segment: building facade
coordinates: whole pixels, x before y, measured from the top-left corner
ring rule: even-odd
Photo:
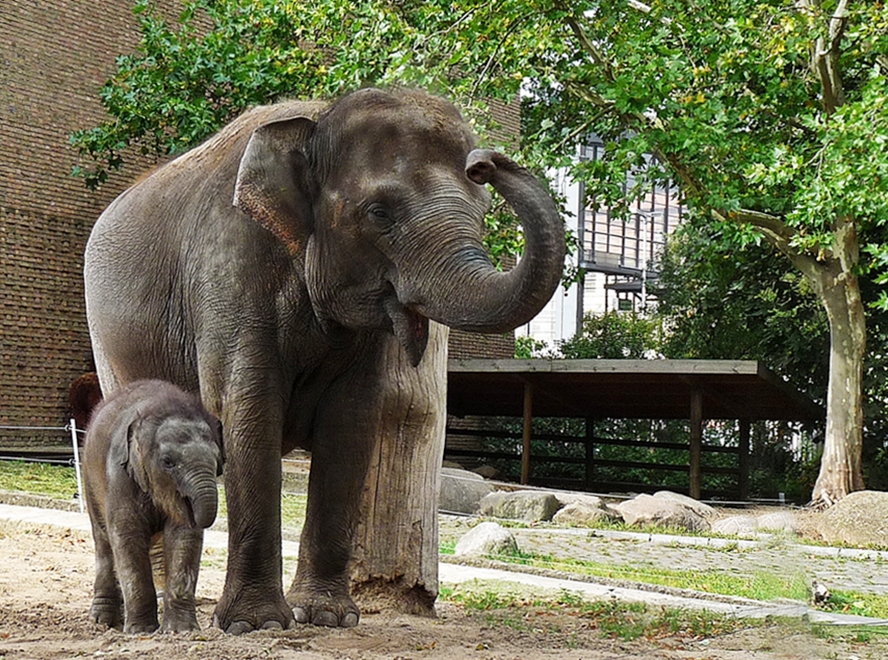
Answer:
[[[544,310],[528,324],[518,330],[516,334],[530,336],[554,347],[559,341],[573,337],[582,325],[583,316],[588,313],[599,314],[616,310],[642,312],[657,303],[650,286],[658,278],[658,263],[668,238],[681,222],[683,210],[679,200],[679,191],[676,185],[657,186],[634,204],[628,220],[615,215],[606,207],[587,197],[583,184],[574,182],[563,172],[557,172],[553,178],[557,190],[566,200],[570,215],[566,221],[577,239],[578,251],[570,257],[573,267],[584,274],[570,287],[562,286]],[[577,157],[586,160],[601,159],[605,145],[593,135]],[[628,172],[623,187],[624,191],[631,189],[635,182],[633,172]]]

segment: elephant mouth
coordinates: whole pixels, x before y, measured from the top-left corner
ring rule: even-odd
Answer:
[[[183,498],[186,517],[185,523],[192,528],[197,528],[197,525],[196,521],[193,506],[191,501],[188,497]]]
[[[428,342],[429,326],[429,319],[399,302],[394,296],[385,300],[385,311],[391,322],[393,333],[406,352],[412,366],[416,367],[422,359]]]

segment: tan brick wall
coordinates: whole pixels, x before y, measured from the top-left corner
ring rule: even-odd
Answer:
[[[106,205],[124,189],[135,173],[149,165],[144,160],[111,179],[98,193],[88,191],[79,180],[69,175],[78,157],[67,141],[70,132],[96,125],[106,118],[98,99],[99,88],[113,72],[117,55],[131,52],[138,39],[137,25],[131,11],[132,0],[99,0],[91,4],[78,0],[8,0],[0,3],[0,147],[0,389],[0,425],[63,426],[66,422],[68,386],[76,377],[93,368],[83,304],[82,253],[91,226]],[[513,348],[512,336],[485,336],[454,333],[451,354],[456,357],[476,356],[511,357]],[[497,111],[504,128],[517,131],[516,107]],[[179,0],[161,0],[161,4],[171,15]],[[0,429],[0,442],[9,437]]]

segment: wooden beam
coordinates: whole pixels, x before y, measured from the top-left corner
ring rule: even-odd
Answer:
[[[532,425],[533,385],[530,381],[525,381],[524,388],[523,417],[523,440],[522,451],[521,484],[528,484],[530,477],[530,463],[531,447]]]
[[[595,469],[594,446],[594,418],[587,417],[585,420],[585,458],[584,485],[587,490],[593,490],[594,473]]]
[[[702,445],[702,411],[703,407],[701,390],[696,388],[691,391],[690,410],[690,462],[689,485],[689,494],[692,498],[700,499],[702,490],[701,467]]]
[[[750,441],[750,433],[751,423],[749,419],[739,419],[739,455],[738,459],[739,467],[738,486],[739,498],[747,501],[749,492],[749,463]]]

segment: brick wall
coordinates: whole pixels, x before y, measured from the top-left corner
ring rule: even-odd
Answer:
[[[98,89],[112,73],[117,55],[131,51],[139,36],[129,0],[107,0],[100,5],[76,0],[14,0],[0,3],[0,155],[0,361],[0,425],[61,426],[66,423],[68,386],[78,375],[93,368],[83,304],[82,253],[91,226],[104,207],[125,187],[133,172],[120,173],[97,194],[69,175],[78,157],[68,143],[68,134],[99,123],[106,117],[98,99]],[[176,6],[177,0],[164,0],[164,5]]]
[[[78,179],[68,176],[78,157],[67,141],[70,132],[98,124],[106,117],[98,99],[98,89],[113,72],[116,55],[131,51],[138,39],[137,26],[130,9],[132,0],[101,0],[92,4],[77,0],[8,0],[0,3],[0,149],[0,417],[0,425],[62,426],[66,423],[68,387],[76,377],[93,368],[83,303],[82,254],[91,226],[106,205],[124,189],[135,173],[148,165],[143,161],[114,177],[97,193],[88,191]],[[487,336],[452,333],[451,354],[456,357],[478,356],[511,357],[513,350],[512,335]],[[505,129],[517,133],[517,113],[515,107],[496,110]],[[162,0],[161,5],[172,15],[178,0]],[[19,437],[0,431],[0,442],[12,443]]]

